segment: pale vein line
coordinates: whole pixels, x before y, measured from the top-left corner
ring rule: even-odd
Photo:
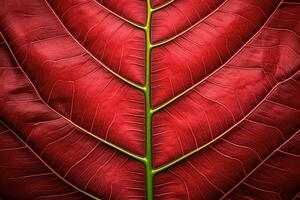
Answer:
[[[27,75],[23,69],[21,67],[12,50],[2,33],[0,31],[0,35],[2,35],[7,46],[16,64],[33,88],[37,96],[42,102],[44,104],[51,110],[78,129],[87,134],[100,141],[116,150],[125,154],[139,161],[144,162],[145,159],[120,147],[101,138],[88,131],[63,115],[56,110],[44,101],[44,100],[40,95],[40,94],[35,86],[31,80]]]
[[[282,150],[278,150],[278,152],[288,155],[294,157],[300,158],[300,155],[299,155],[292,153]]]
[[[189,31],[201,23],[215,13],[230,0],[226,0],[215,9],[207,15],[195,23],[191,26],[177,34],[165,40],[163,40],[154,44],[152,44],[153,49],[154,48],[160,46],[161,46],[174,40],[179,37],[185,33]]]
[[[298,192],[293,198],[292,200],[297,200],[300,196],[300,192]]]
[[[8,179],[12,180],[25,179],[29,178],[29,179],[34,177],[38,177],[52,175],[54,174],[52,172],[48,172],[48,173],[35,174],[22,176],[9,178]],[[28,147],[23,147],[26,148]]]
[[[70,192],[61,194],[47,195],[41,195],[36,199],[39,199],[45,197],[51,197],[49,198],[54,197],[58,197],[67,196],[68,195],[77,193],[79,191],[73,191],[75,192]]]
[[[96,0],[93,0],[94,2],[107,11],[113,15],[133,26],[140,29],[144,29],[146,28],[142,25],[136,23],[130,20],[125,18],[111,10],[105,6],[101,4],[101,3]]]
[[[276,12],[281,4],[280,2],[273,12],[261,27],[243,46],[230,58],[222,65],[219,67],[217,69],[207,76],[194,85],[185,90],[164,103],[163,103],[155,108],[152,109],[153,114],[154,113],[160,110],[176,100],[187,93],[195,88],[202,83],[207,80],[219,71],[236,56],[243,50],[245,46],[249,44],[261,31],[264,27],[271,19],[272,17]]]
[[[152,9],[152,13],[160,10],[166,7],[174,2],[175,2],[175,0],[171,0],[157,7],[153,8]]]
[[[35,152],[22,138],[21,139],[17,133],[16,133],[1,120],[0,119],[0,123],[1,123],[20,141],[25,145],[28,149],[29,150],[49,169],[52,173],[58,177],[67,184],[76,190],[91,198],[96,200],[100,200],[101,199],[97,197],[85,191],[84,191],[71,183],[60,175],[52,168],[38,155]]]
[[[196,149],[181,157],[169,163],[158,168],[153,170],[154,174],[158,173],[169,168],[170,167],[192,155],[193,155],[199,151],[210,145],[225,135],[233,129],[239,125],[245,120],[263,103],[264,103],[267,98],[271,95],[274,90],[278,88],[280,85],[285,83],[290,80],[300,72],[300,69],[290,77],[287,79],[277,83],[266,95],[251,111],[235,124],[215,138],[209,142]]]
[[[298,134],[300,133],[300,129],[295,132],[297,133],[295,133],[287,140],[278,147],[258,165],[250,172],[238,183],[222,197],[219,199],[221,200],[223,199],[235,189],[241,184],[252,174],[262,165],[272,156],[281,148],[286,144]]]
[[[112,74],[114,75],[121,80],[135,88],[136,88],[143,91],[144,89],[144,87],[129,80],[120,75],[111,69],[101,61],[97,58],[81,44],[71,33],[67,28],[60,18],[58,16],[56,13],[46,0],[45,1],[48,7],[54,15],[65,30],[68,34],[81,48],[83,50],[88,54],[97,62],[102,66],[108,71]]]

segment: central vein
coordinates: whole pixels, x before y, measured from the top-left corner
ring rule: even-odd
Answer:
[[[146,121],[146,157],[145,161],[146,181],[147,199],[152,200],[153,198],[153,176],[152,155],[152,135],[151,131],[152,127],[152,115],[153,113],[151,107],[150,81],[150,76],[151,48],[152,48],[151,41],[151,29],[150,31],[152,13],[151,2],[151,0],[147,0],[147,20],[145,28],[146,44],[146,77],[144,90],[145,98]]]

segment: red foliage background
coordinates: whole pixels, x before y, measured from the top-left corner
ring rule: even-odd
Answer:
[[[152,143],[153,193],[154,199],[299,199],[300,186],[300,1],[259,0],[152,0],[150,9],[146,0],[0,0],[0,197],[8,200],[31,199],[146,199],[146,185],[150,181],[146,178],[145,163],[147,141],[146,137],[147,105],[144,90],[147,85],[147,64],[150,68],[149,83],[151,108],[153,112],[151,129]],[[150,31],[150,44],[145,32]],[[151,19],[146,18],[151,11]]]

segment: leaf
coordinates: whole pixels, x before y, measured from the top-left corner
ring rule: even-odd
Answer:
[[[2,0],[0,10],[0,198],[7,199],[292,199],[299,198],[300,184],[300,151],[299,147],[300,111],[300,1],[258,0],[146,0],[98,0],[51,0],[47,1],[31,0],[26,1]]]

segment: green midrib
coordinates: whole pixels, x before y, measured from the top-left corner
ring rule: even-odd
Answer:
[[[144,93],[145,97],[146,123],[146,157],[145,162],[146,180],[147,200],[152,200],[153,198],[153,181],[152,150],[152,115],[153,113],[151,107],[151,103],[150,82],[150,71],[151,47],[152,49],[151,40],[151,29],[150,31],[152,12],[153,12],[151,6],[151,0],[147,0],[147,20],[145,28],[146,42],[146,73]]]

